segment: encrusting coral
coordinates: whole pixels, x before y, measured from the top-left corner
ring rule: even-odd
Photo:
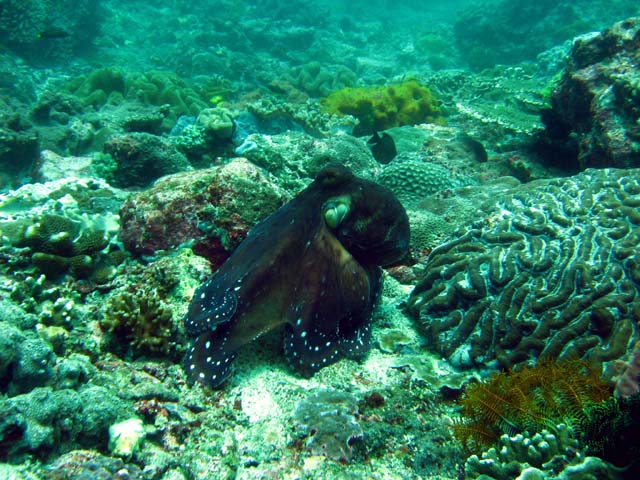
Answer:
[[[352,447],[355,441],[362,439],[363,433],[362,428],[356,419],[357,405],[356,399],[348,393],[332,390],[322,390],[310,395],[298,403],[294,415],[298,429],[307,436],[306,448],[312,455],[323,455],[336,461],[347,462],[352,458]]]
[[[52,277],[69,272],[77,278],[90,278],[101,283],[109,279],[112,274],[108,272],[103,279],[101,269],[110,263],[108,247],[113,237],[111,230],[111,218],[96,215],[92,217],[85,215],[59,214],[55,213],[36,216],[3,223],[4,232],[15,247],[29,249],[31,253],[31,263],[46,275]]]
[[[322,99],[321,103],[325,112],[340,115],[351,115],[361,122],[354,129],[354,135],[365,135],[397,126],[439,122],[443,121],[437,102],[430,90],[413,79],[409,79],[399,84],[371,87],[347,87],[337,91]]]

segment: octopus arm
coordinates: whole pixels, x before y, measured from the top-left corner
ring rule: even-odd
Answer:
[[[285,329],[284,346],[285,354],[292,367],[302,374],[308,375],[344,357],[358,357],[368,350],[370,341],[370,316],[379,294],[381,279],[379,267],[362,267],[329,231],[323,229],[304,254],[297,275],[297,280],[291,300]]]

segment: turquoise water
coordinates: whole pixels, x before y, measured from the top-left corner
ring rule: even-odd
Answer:
[[[631,1],[317,1],[244,1],[0,0],[0,479],[278,479],[637,478],[639,449],[640,319],[640,129],[640,8]]]

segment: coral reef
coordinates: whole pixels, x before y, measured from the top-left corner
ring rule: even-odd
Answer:
[[[72,370],[72,362],[67,365],[56,356],[64,350],[64,344],[67,338],[66,330],[60,326],[46,326],[45,307],[37,314],[31,312],[14,305],[9,301],[3,301],[0,305],[0,311],[2,315],[0,326],[3,341],[1,342],[2,352],[0,356],[0,391],[12,395],[28,392],[36,387],[48,385],[58,380],[62,376],[61,369],[68,373]]]
[[[524,432],[540,432],[549,425],[561,422],[572,427],[579,424],[586,416],[584,409],[611,397],[611,391],[607,383],[601,379],[600,371],[581,361],[570,361],[556,362],[544,359],[533,367],[526,367],[505,372],[497,372],[487,379],[467,385],[460,401],[460,418],[453,424],[453,430],[457,439],[467,448],[472,451],[482,446],[491,446],[505,433],[511,435]]]
[[[458,443],[452,440],[448,426],[449,418],[442,406],[436,403],[428,392],[429,388],[421,388],[431,383],[430,379],[426,381],[420,380],[407,383],[403,382],[397,387],[381,390],[379,384],[373,383],[373,388],[362,395],[359,403],[358,418],[363,430],[363,441],[354,444],[354,460],[383,458],[388,457],[390,452],[398,456],[398,461],[411,466],[412,475],[425,478],[436,475],[442,478],[454,478],[455,474],[465,457]],[[396,472],[386,474],[390,479],[399,476]]]
[[[633,14],[634,8],[624,2],[598,2],[594,4],[588,0],[566,1],[542,0],[534,4],[521,0],[494,0],[480,4],[471,4],[464,9],[454,25],[455,39],[459,54],[475,70],[492,67],[497,64],[511,64],[527,60],[532,60],[541,52],[575,36],[601,28],[618,19]]]
[[[341,164],[349,168],[357,175],[370,179],[380,168],[378,163],[374,159],[363,141],[347,135],[335,135],[322,140],[300,132],[289,132],[276,135],[253,134],[248,136],[244,145],[252,145],[242,153],[248,160],[277,177],[281,185],[288,190],[299,190],[305,187],[316,174],[325,167],[334,163],[339,159]]]
[[[170,114],[170,105],[164,104],[159,106],[142,104],[135,101],[128,101],[115,105],[106,105],[95,111],[93,105],[84,105],[79,98],[61,88],[54,90],[46,90],[41,93],[31,111],[31,117],[38,131],[42,147],[64,155],[80,155],[89,152],[93,153],[101,151],[106,140],[113,134],[131,132],[139,132],[158,134],[168,131],[165,121]]]
[[[35,388],[51,383],[55,376],[54,368],[55,364],[55,356],[50,344],[33,335],[28,335],[19,348],[15,360],[12,364],[12,368],[8,390],[8,394],[13,395],[25,392],[29,392]]]
[[[172,175],[158,180],[152,188],[134,195],[124,202],[120,211],[122,241],[127,249],[136,254],[151,255],[160,250],[166,250],[191,241],[195,251],[211,260],[217,267],[241,241],[252,226],[280,206],[284,198],[282,191],[263,175],[259,169],[244,159],[234,159],[230,163],[209,169]]]
[[[127,102],[145,105],[160,106],[166,104],[170,106],[168,115],[163,120],[163,130],[168,131],[176,122],[180,115],[191,115],[195,116],[203,109],[208,107],[206,93],[199,90],[174,74],[168,72],[154,71],[146,73],[131,72],[115,67],[108,67],[95,70],[88,75],[75,78],[66,85],[66,90],[80,99],[84,105],[100,109],[106,105],[117,105]]]
[[[41,150],[39,158],[37,162],[37,168],[34,168],[33,175],[36,180],[42,183],[69,178],[80,178],[95,177],[94,172],[98,170],[94,165],[95,161],[92,157],[62,156],[55,153],[49,150]],[[102,178],[107,178],[97,175]]]
[[[9,447],[9,454],[14,455],[26,452],[38,453],[43,455],[52,451],[61,452],[76,444],[106,447],[109,427],[118,420],[123,420],[132,416],[132,408],[112,391],[104,387],[86,385],[77,390],[66,389],[55,390],[50,387],[38,387],[28,393],[17,395],[7,399],[0,400],[2,411],[11,413],[5,422],[2,433],[12,435],[15,439]]]
[[[316,61],[313,61],[301,66],[291,69],[291,72],[286,75],[288,81],[303,92],[312,97],[324,97],[335,91],[355,85],[357,78],[355,73],[345,66],[339,65],[331,66],[322,64]]]
[[[32,261],[44,274],[55,275],[70,269],[78,276],[85,276],[86,272],[91,270],[92,264],[91,256],[96,254],[105,248],[110,241],[106,231],[99,223],[75,221],[66,216],[53,214],[43,214],[45,215],[30,218],[32,223],[19,226],[17,236],[12,243],[19,248],[28,248],[33,252]],[[18,225],[14,224],[5,224],[5,232],[9,232]]]
[[[207,108],[200,111],[195,121],[195,126],[201,128],[205,143],[209,146],[215,146],[230,141],[234,131],[233,115],[228,109],[217,107],[215,108]]]
[[[348,87],[332,93],[320,101],[325,112],[340,115],[350,115],[358,119],[359,123],[354,130],[355,135],[365,135],[397,126],[433,122],[442,122],[441,111],[435,98],[429,89],[414,80],[407,80],[402,83],[376,87]]]
[[[175,342],[177,326],[173,323],[173,316],[171,311],[158,296],[155,290],[147,288],[140,288],[135,293],[125,292],[119,292],[109,297],[106,301],[100,324],[102,328],[111,334],[105,341],[114,350],[118,352],[130,350],[137,352],[168,355],[175,347]]]
[[[574,42],[566,69],[559,83],[551,95],[552,110],[546,113],[545,119],[550,134],[566,141],[572,131],[577,137],[578,156],[576,162],[580,169],[592,167],[610,167],[627,168],[640,166],[640,126],[637,121],[640,115],[640,77],[637,66],[640,58],[640,48],[637,39],[640,34],[640,17],[625,20],[602,32],[579,37]]]
[[[104,152],[112,157],[115,162],[115,170],[110,172],[115,186],[126,188],[135,187],[145,187],[158,178],[170,174],[190,169],[191,167],[185,156],[169,141],[162,137],[142,132],[136,132],[111,136],[104,144]]]
[[[52,64],[61,59],[67,60],[74,53],[85,52],[97,34],[101,16],[98,13],[98,3],[87,0],[74,1],[66,0],[51,2],[36,0],[6,0],[0,6],[0,41],[17,53],[36,63]]]
[[[428,259],[424,275],[408,300],[409,309],[423,329],[430,347],[461,368],[496,364],[506,368],[538,358],[583,358],[598,363],[609,362],[623,357],[638,337],[636,324],[640,316],[638,300],[640,258],[635,249],[640,221],[637,211],[640,187],[636,170],[589,170],[575,177],[534,182],[514,188],[480,206],[479,220],[461,229],[456,238],[436,248]]]
[[[116,479],[125,478],[128,480],[140,480],[144,477],[140,468],[133,463],[125,464],[122,459],[109,457],[92,450],[75,450],[62,455],[46,468],[46,478],[49,480],[83,480],[88,478],[103,479]]]
[[[313,455],[324,455],[333,460],[347,462],[351,459],[353,443],[363,438],[362,428],[355,417],[357,410],[357,403],[354,397],[344,392],[327,390],[323,390],[314,393],[298,403],[294,415],[298,430],[306,439],[306,449]]]
[[[476,209],[471,205],[463,200],[459,202],[449,202],[446,204],[448,209],[446,212],[435,211],[438,207],[428,210],[424,207],[419,209],[409,206],[407,212],[409,219],[411,234],[410,244],[412,254],[417,258],[423,255],[427,255],[435,248],[451,238],[459,227],[451,220],[454,219],[458,222],[469,221],[472,219]],[[427,204],[435,205],[435,200],[440,200],[431,196],[425,198],[420,205]]]
[[[278,97],[262,93],[249,95],[244,100],[242,106],[243,110],[234,118],[235,128],[233,140],[236,145],[241,145],[250,134],[276,135],[292,132],[304,132],[317,138],[323,138],[337,133],[351,132],[357,122],[352,116],[339,116],[323,113],[318,102],[293,103],[285,101]]]
[[[399,155],[390,163],[382,167],[382,172],[375,178],[378,182],[391,190],[404,205],[413,206],[427,196],[443,190],[449,190],[474,183],[472,179],[456,175],[445,167],[437,164],[421,160],[419,155],[406,153]]]
[[[8,384],[11,379],[12,370],[15,363],[20,357],[25,357],[20,352],[20,346],[24,344],[25,337],[17,327],[4,322],[0,324],[0,390],[5,391]]]
[[[37,101],[31,108],[30,117],[38,134],[41,148],[54,151],[61,155],[78,155],[101,148],[106,136],[113,133],[112,129],[96,118],[95,112],[87,112],[85,107],[78,98],[57,88],[56,90],[46,90],[39,94]]]
[[[0,186],[16,186],[21,183],[23,177],[31,173],[31,169],[37,160],[40,146],[38,134],[29,120],[24,107],[16,101],[0,97],[0,166],[2,170],[0,174]]]
[[[429,84],[441,103],[442,109],[447,112],[450,124],[463,124],[464,133],[480,140],[486,149],[497,152],[510,151],[520,143],[530,143],[531,137],[543,131],[544,126],[540,118],[540,112],[548,106],[542,85],[547,83],[548,78],[540,75],[536,64],[520,64],[513,66],[500,65],[477,73],[470,73],[457,70],[448,70],[436,72],[428,77]]]
[[[539,181],[577,173],[578,129],[545,144],[540,113],[563,84],[559,72],[571,52],[570,36],[640,12],[629,0],[494,1],[414,2],[306,2],[302,0],[132,2],[128,0],[0,0],[0,479],[113,479],[182,480],[194,478],[237,479],[463,478],[466,455],[451,428],[462,406],[453,400],[473,391],[473,377],[488,377],[500,368],[546,358],[579,356],[592,361],[594,376],[602,362],[610,386],[619,378],[621,395],[580,410],[569,404],[570,414],[535,424],[546,413],[527,403],[529,417],[507,412],[498,398],[487,397],[510,438],[465,473],[500,478],[606,478],[611,472],[600,459],[622,469],[639,457],[637,373],[632,351],[639,342],[638,172],[589,172],[586,177]],[[340,162],[362,178],[387,184],[410,205],[411,256],[380,273],[385,280],[371,318],[372,347],[362,356],[370,332],[355,338],[356,352],[304,378],[290,373],[279,330],[262,336],[236,355],[233,376],[218,391],[191,385],[181,360],[191,344],[182,322],[192,297],[201,298],[203,318],[230,310],[213,288],[198,289],[239,245],[250,229],[308,186],[318,172]],[[332,270],[314,295],[282,300],[296,285],[322,283],[318,268],[302,269],[299,257],[310,221],[286,218],[249,248],[260,260],[235,263],[236,281],[222,298],[231,299],[251,281],[259,284],[237,303],[256,305],[256,322],[225,336],[227,345],[252,339],[275,324],[264,312],[294,305],[312,312],[289,320],[300,325],[336,300],[342,307],[378,291],[354,288],[350,270],[336,282]],[[601,96],[600,115],[622,111],[637,117],[635,50],[629,49],[574,74],[604,73],[612,81],[587,85],[615,90]],[[301,211],[353,246],[345,226],[351,211],[345,198],[332,198],[322,209],[302,204]],[[579,39],[582,59],[635,43],[636,26]],[[373,158],[368,138],[352,135],[403,123],[383,131],[395,141],[398,158],[384,167]],[[308,351],[322,362],[328,338],[314,343],[314,332],[305,327],[298,341],[283,345],[288,354]],[[340,92],[364,99],[357,117],[327,108],[327,98]],[[431,336],[426,339],[403,308],[417,279],[423,279],[412,304]],[[253,272],[284,269],[285,284],[267,290]],[[633,128],[609,130],[617,142],[635,141]],[[556,419],[571,423],[577,442],[565,439]],[[269,265],[277,248],[292,261]],[[637,460],[623,475],[640,479]],[[365,241],[386,233],[374,223]],[[522,58],[527,62],[469,71]],[[425,115],[415,94],[435,109]],[[365,207],[375,206],[370,192],[363,191]],[[515,398],[518,392],[503,382],[501,388]],[[346,248],[355,259],[370,254]],[[541,397],[528,382],[531,399]],[[573,376],[567,380],[583,398]]]
[[[118,230],[118,218],[109,210],[120,202],[108,185],[92,180],[79,180],[63,179],[43,184],[26,185],[0,197],[0,228],[9,245],[16,249],[20,249],[34,267],[49,277],[70,273],[76,278],[85,278],[104,283],[113,275],[112,268],[114,264],[113,252],[119,248],[115,244]],[[85,208],[86,202],[92,203],[94,208]]]
[[[579,445],[570,428],[563,424],[559,424],[553,429],[554,433],[544,430],[531,436],[527,434],[503,435],[500,439],[498,447],[489,449],[480,456],[474,455],[468,458],[465,465],[465,478],[490,480],[527,479],[556,479],[595,478],[604,480],[621,478],[619,470],[597,457],[586,456],[578,450]]]
[[[86,75],[69,80],[55,79],[39,94],[37,101],[31,110],[31,119],[37,128],[42,146],[63,155],[78,155],[101,150],[108,138],[116,134],[141,133],[157,135],[170,133],[182,116],[195,116],[212,105],[208,100],[208,87],[205,83],[201,89],[174,74],[155,71],[143,74],[114,67],[96,69]],[[218,117],[216,129],[226,139],[230,137],[229,126],[230,120],[228,112],[223,115],[216,106],[213,110]],[[166,148],[172,149],[171,142],[158,140]]]

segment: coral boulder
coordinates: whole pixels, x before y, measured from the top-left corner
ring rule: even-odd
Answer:
[[[636,170],[588,170],[574,177],[533,182],[509,190],[481,206],[477,221],[459,231],[456,238],[436,248],[429,257],[423,277],[409,298],[409,309],[422,327],[431,348],[461,368],[495,364],[505,368],[540,358],[580,358],[601,364],[620,358],[627,354],[638,334],[637,323],[640,318],[640,254],[637,249],[640,236],[640,172]]]
[[[575,133],[578,145],[578,164],[581,169],[592,167],[615,167],[624,168],[640,166],[640,72],[638,68],[640,61],[640,17],[625,20],[600,33],[587,35],[577,38],[574,42],[567,67],[560,82],[551,95],[552,110],[547,115],[545,121],[550,132]]]
[[[195,252],[208,258],[216,265],[220,265],[243,239],[252,226],[284,203],[284,196],[280,189],[268,180],[259,169],[244,159],[234,159],[229,164],[209,169],[170,175],[159,180],[148,190],[132,195],[123,205],[120,211],[122,229],[121,238],[127,250],[140,255],[153,255],[156,251],[169,249],[188,242],[192,244]]]

